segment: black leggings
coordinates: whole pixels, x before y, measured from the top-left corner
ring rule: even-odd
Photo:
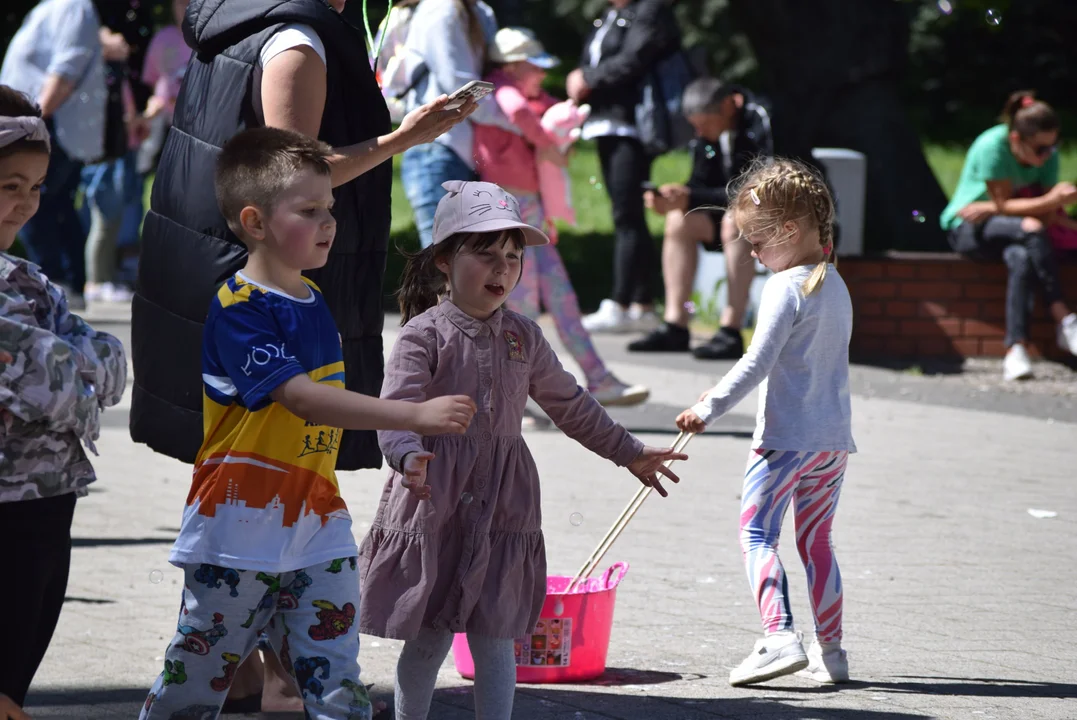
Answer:
[[[604,182],[612,204],[615,233],[614,281],[612,298],[624,307],[632,303],[649,304],[654,300],[654,279],[659,269],[659,257],[653,240],[647,228],[643,198],[642,183],[649,179],[652,160],[635,138],[610,136],[598,138],[597,145]]]
[[[71,493],[50,498],[0,503],[0,577],[4,577],[6,589],[0,596],[0,622],[3,626],[3,649],[0,653],[0,691],[21,706],[34,676],[48,648],[62,608],[67,587],[71,550],[70,530],[76,501],[75,494]]]
[[[1006,307],[1006,334],[1005,343],[1007,347],[1029,339],[1029,318],[1033,298],[1030,284],[1034,281],[1038,283],[1045,302],[1049,305],[1062,299],[1056,257],[1046,230],[1032,232],[1022,229],[1023,218],[1014,216],[994,216],[979,224],[964,222],[949,233],[950,244],[955,251],[980,260],[1003,260],[1008,268],[1008,277]]]

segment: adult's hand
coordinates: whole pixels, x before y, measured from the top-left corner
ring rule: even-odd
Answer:
[[[582,102],[588,97],[591,89],[584,77],[582,69],[578,68],[570,72],[566,78],[566,92],[571,99],[578,103]]]
[[[993,215],[998,214],[998,208],[993,201],[977,201],[967,205],[958,212],[958,216],[962,218],[964,221],[976,224],[982,222]]]
[[[102,27],[99,32],[99,39],[101,43],[103,56],[106,61],[117,62],[124,62],[128,59],[131,49],[122,34],[114,32],[107,28]]]
[[[407,114],[394,134],[395,144],[399,146],[398,152],[419,145],[430,142],[464,120],[476,110],[477,104],[471,97],[459,108],[451,110],[444,109],[449,100],[448,96],[443,95],[438,98],[418,108]]]
[[[674,210],[687,211],[690,199],[690,190],[687,186],[679,184],[664,184],[659,189],[658,193],[663,199],[668,207],[666,211],[672,209]]]
[[[6,695],[0,693],[0,720],[31,720],[30,716],[23,711],[17,704]]]
[[[1060,182],[1049,191],[1058,201],[1064,205],[1068,205],[1077,202],[1077,186],[1069,182]]]

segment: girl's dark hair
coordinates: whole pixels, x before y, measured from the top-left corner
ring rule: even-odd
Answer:
[[[1007,124],[1011,131],[1015,131],[1023,138],[1028,138],[1040,133],[1060,130],[1060,123],[1057,113],[1048,103],[1035,99],[1035,92],[1031,90],[1022,90],[1013,93],[1009,96],[1003,108],[1000,119]]]
[[[459,233],[415,253],[400,250],[407,260],[401,279],[400,286],[396,293],[401,314],[401,326],[437,304],[448,289],[447,277],[436,266],[437,261],[454,257],[467,245],[471,252],[485,250],[496,243],[511,241],[518,251],[525,246],[524,234],[516,229],[498,232],[472,233]]]
[[[41,109],[24,94],[6,85],[0,85],[0,116],[13,117],[41,117]],[[23,139],[0,148],[0,157],[7,157],[22,152],[38,152],[49,155],[49,147],[46,141]]]

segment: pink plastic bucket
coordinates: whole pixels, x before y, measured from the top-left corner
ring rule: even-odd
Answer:
[[[549,683],[582,681],[596,678],[604,673],[612,625],[617,586],[628,570],[628,563],[620,562],[613,565],[599,578],[590,578],[579,583],[572,593],[564,593],[572,578],[564,576],[548,576],[546,598],[535,628],[531,635],[514,640],[518,683]],[[465,634],[456,634],[452,648],[456,670],[465,678],[474,679],[474,665]]]

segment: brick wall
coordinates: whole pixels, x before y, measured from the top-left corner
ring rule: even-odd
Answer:
[[[851,293],[855,316],[851,352],[865,357],[939,357],[1001,356],[1006,351],[1003,344],[1005,311],[1006,269],[1002,263],[976,263],[950,253],[891,253],[881,257],[840,259],[839,267]],[[1037,298],[1031,329],[1034,355],[1059,356],[1060,352],[1055,341],[1055,327]],[[1077,290],[1077,265],[1061,267],[1062,287]]]

